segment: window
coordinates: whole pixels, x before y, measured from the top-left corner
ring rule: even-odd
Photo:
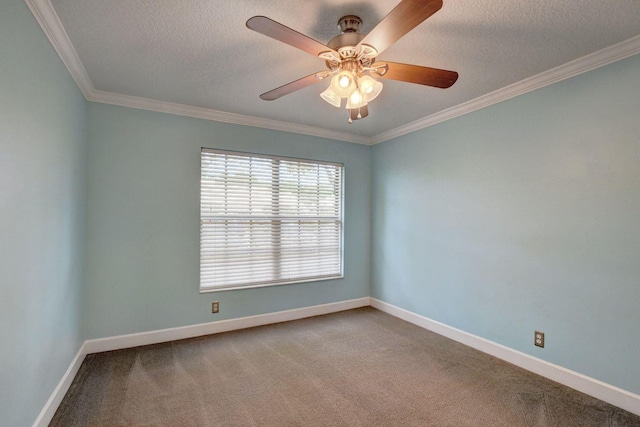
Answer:
[[[242,153],[201,148],[200,260],[200,290],[207,291],[245,287],[253,287],[337,278],[342,277],[342,172],[344,167],[340,164]]]

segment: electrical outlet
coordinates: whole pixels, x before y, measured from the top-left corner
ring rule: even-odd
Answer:
[[[212,313],[218,313],[219,311],[219,301],[213,301],[212,304]]]
[[[544,334],[543,332],[535,331],[534,336],[534,345],[535,345],[539,347],[544,348]]]

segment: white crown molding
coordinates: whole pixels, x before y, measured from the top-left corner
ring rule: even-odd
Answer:
[[[535,357],[428,318],[371,297],[371,305],[375,308],[394,316],[483,352],[501,359],[532,372],[604,401],[640,416],[640,396],[631,392]]]
[[[25,0],[25,2],[45,34],[72,76],[81,91],[86,99],[95,90],[86,70],[68,36],[58,16],[49,0]]]
[[[631,56],[640,53],[640,36],[636,36],[625,41],[600,50],[557,67],[458,105],[383,133],[377,134],[370,139],[370,144],[374,145],[463,115],[552,84]]]
[[[122,106],[189,117],[262,128],[325,138],[361,144],[370,145],[370,138],[345,132],[334,131],[316,127],[231,113],[199,107],[120,94],[94,89],[89,96],[84,95],[88,101]]]
[[[223,122],[314,136],[366,145],[370,144],[370,138],[346,132],[333,131],[316,127],[231,113],[174,103],[143,98],[96,90],[88,74],[66,32],[50,0],[24,0],[61,59],[69,71],[85,98],[89,101],[128,107]]]
[[[50,0],[24,0],[79,87],[86,99],[90,101],[190,117],[307,135],[367,145],[374,145],[466,114],[597,68],[640,53],[640,35],[598,51],[474,99],[388,131],[370,137],[281,121],[254,117],[180,104],[96,90],[76,52],[53,7]]]

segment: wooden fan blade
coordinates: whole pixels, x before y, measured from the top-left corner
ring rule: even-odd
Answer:
[[[445,70],[414,65],[382,61],[373,64],[372,68],[380,67],[387,63],[388,69],[386,73],[379,76],[388,79],[424,85],[441,88],[447,88],[452,86],[458,78],[458,72]]]
[[[320,81],[320,80],[316,78],[316,73],[312,74],[294,81],[262,94],[260,96],[261,99],[269,101],[275,100],[281,97],[296,91],[312,85]]]
[[[352,121],[362,119],[368,116],[368,106],[366,105],[364,106],[359,108],[349,109],[350,120]]]
[[[309,37],[264,16],[254,16],[247,21],[246,25],[249,29],[285,43],[289,45],[302,50],[316,56],[323,52],[333,52],[337,58],[341,58],[337,52],[323,44]]]
[[[442,0],[403,0],[371,31],[364,38],[358,45],[364,44],[372,46],[377,50],[379,54],[429,17],[439,10],[442,6]]]

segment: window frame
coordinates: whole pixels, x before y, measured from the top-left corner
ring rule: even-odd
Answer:
[[[199,218],[200,222],[199,235],[200,240],[199,253],[200,257],[199,266],[199,293],[206,293],[218,292],[231,290],[248,289],[303,283],[341,279],[344,278],[344,237],[345,187],[345,170],[344,163],[320,160],[273,155],[258,153],[213,148],[201,147],[200,154],[200,188],[199,199],[200,209]],[[297,162],[318,165],[325,165],[337,167],[340,181],[339,186],[339,216],[338,218],[340,227],[339,232],[339,273],[313,277],[303,278],[305,277],[269,281],[258,283],[235,284],[215,286],[203,286],[202,271],[203,222],[202,207],[203,190],[202,186],[203,180],[203,155],[205,152],[226,155],[239,156],[249,158],[267,159],[271,161],[276,161],[280,160],[288,162]]]

